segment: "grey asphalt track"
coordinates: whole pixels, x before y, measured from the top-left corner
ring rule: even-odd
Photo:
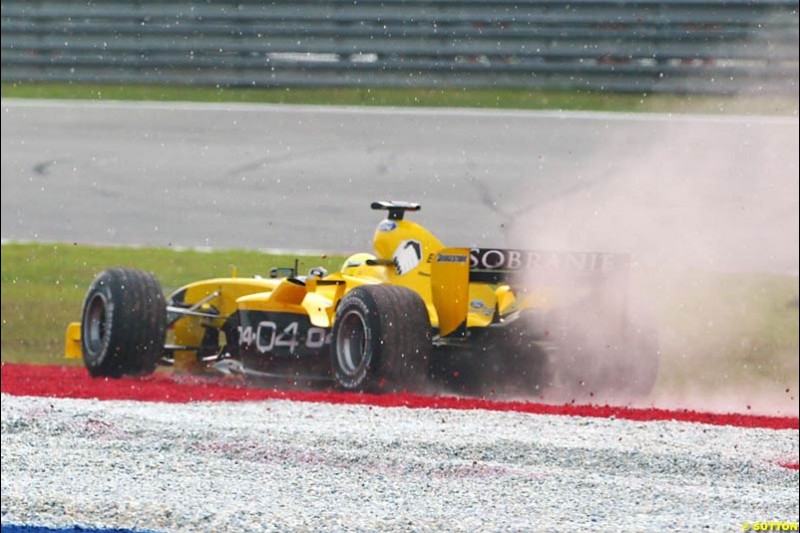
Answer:
[[[424,209],[413,218],[431,227],[446,244],[521,247],[600,248],[634,252],[651,261],[674,261],[723,269],[798,271],[798,120],[793,118],[719,117],[468,110],[438,110],[148,103],[99,103],[2,100],[2,238],[7,240],[334,251],[368,250],[379,215],[368,210],[370,200],[402,199],[420,202]]]

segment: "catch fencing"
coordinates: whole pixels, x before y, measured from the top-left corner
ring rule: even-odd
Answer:
[[[97,0],[88,2],[3,0],[2,5],[2,81],[36,81],[181,84],[259,87],[513,87],[637,92],[794,93],[798,92],[798,0],[275,0],[266,2]]]

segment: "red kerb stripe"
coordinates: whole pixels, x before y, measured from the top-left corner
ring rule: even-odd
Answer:
[[[259,389],[231,381],[160,373],[142,378],[91,378],[83,368],[76,367],[15,364],[2,364],[2,392],[7,394],[67,398],[84,398],[106,400],[129,400],[179,403],[201,401],[249,401],[275,399],[310,402],[368,405],[387,407],[429,408],[501,411],[509,411],[537,414],[627,419],[637,421],[675,421],[744,427],[776,429],[798,429],[799,421],[794,417],[710,413],[687,410],[671,410],[655,408],[637,408],[603,405],[557,405],[519,401],[504,401],[446,396],[427,396],[404,393],[375,395],[326,391],[310,391]]]

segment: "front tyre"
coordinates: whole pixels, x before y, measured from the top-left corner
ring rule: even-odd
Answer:
[[[345,296],[339,305],[332,333],[331,354],[334,379],[338,387],[347,390],[384,392],[406,390],[419,390],[427,380],[431,348],[431,329],[427,308],[419,295],[408,288],[386,285],[365,285],[354,289]]]
[[[650,395],[656,384],[659,372],[660,362],[660,342],[658,334],[654,328],[639,324],[631,323],[628,328],[627,335],[629,358],[632,362],[629,366],[629,373],[626,383],[628,392],[635,398],[641,398]]]
[[[123,268],[115,268],[104,271],[94,280],[84,300],[82,316],[81,341],[84,364],[93,377],[120,377],[124,375],[134,375],[149,374],[153,372],[162,354],[166,335],[166,305],[159,283],[153,275],[142,271]]]

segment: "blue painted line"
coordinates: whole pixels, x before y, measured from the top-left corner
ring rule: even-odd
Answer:
[[[78,526],[63,528],[54,528],[42,526],[7,524],[1,524],[0,529],[3,533],[154,533],[143,530],[138,530],[114,528],[106,529],[87,528]]]

